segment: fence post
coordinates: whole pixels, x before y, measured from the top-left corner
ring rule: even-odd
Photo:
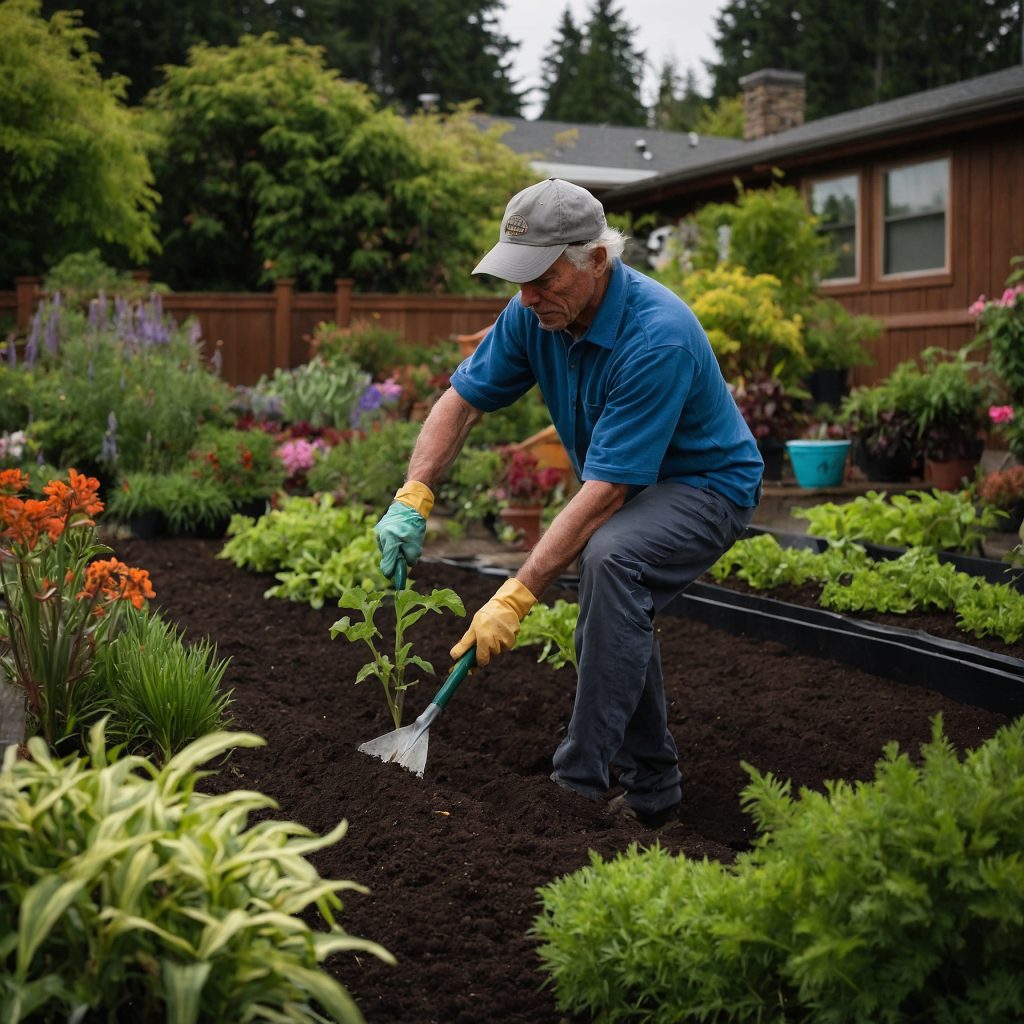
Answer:
[[[39,288],[43,279],[37,276],[16,276],[15,280],[16,292],[16,321],[19,331],[27,328],[34,312],[36,303],[39,297]]]
[[[353,279],[340,278],[335,280],[335,321],[338,327],[349,327],[351,323],[352,309],[352,301]]]
[[[289,369],[291,365],[291,330],[294,278],[284,278],[275,280],[275,307],[273,363],[275,368]]]

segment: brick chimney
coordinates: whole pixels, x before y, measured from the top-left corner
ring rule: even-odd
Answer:
[[[763,69],[739,78],[739,84],[743,88],[744,124],[744,140],[753,140],[799,126],[804,123],[805,97],[805,77],[803,73],[774,69]]]

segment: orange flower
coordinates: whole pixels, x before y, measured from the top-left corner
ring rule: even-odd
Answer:
[[[29,477],[19,469],[13,469],[0,470],[0,490],[13,492],[17,492],[25,489],[29,483]]]
[[[63,531],[64,521],[54,514],[54,509],[50,502],[36,499],[26,499],[8,498],[2,505],[3,520],[5,527],[0,533],[0,537],[9,539],[15,544],[22,544],[30,549],[34,547],[40,536],[45,533],[53,540],[57,539]]]
[[[156,596],[147,570],[129,567],[117,559],[93,561],[86,569],[86,575],[82,591],[77,595],[80,600],[85,599],[90,600],[98,596],[100,605],[106,605],[118,600],[128,600],[136,609],[141,609],[145,601]]]
[[[104,507],[103,502],[96,496],[100,485],[96,478],[88,477],[71,468],[69,472],[70,486],[59,480],[52,480],[44,486],[43,491],[55,505],[56,514],[66,517],[79,513],[91,517],[102,511]]]

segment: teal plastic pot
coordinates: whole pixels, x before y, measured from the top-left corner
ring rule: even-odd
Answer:
[[[798,440],[785,442],[797,484],[802,488],[817,488],[837,486],[843,482],[846,462],[851,445],[850,440]]]

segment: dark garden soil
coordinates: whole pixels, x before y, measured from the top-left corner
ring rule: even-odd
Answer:
[[[689,621],[665,618],[659,632],[673,729],[684,774],[683,821],[657,834],[609,816],[603,804],[576,797],[549,782],[550,758],[563,733],[572,707],[574,675],[536,663],[534,649],[512,651],[466,682],[432,728],[424,779],[356,751],[358,744],[392,728],[376,682],[352,685],[367,651],[327,632],[342,612],[262,598],[273,577],[240,571],[217,557],[218,540],[114,540],[120,558],[151,570],[158,608],[195,638],[208,635],[231,662],[225,683],[234,690],[234,726],[265,737],[266,748],[237,752],[206,788],[261,790],[279,801],[277,817],[294,819],[321,834],[346,817],[350,827],[345,839],[312,858],[323,876],[356,880],[372,892],[347,894],[342,922],[350,932],[377,940],[396,954],[398,967],[386,967],[370,957],[336,957],[328,967],[351,991],[371,1024],[551,1024],[563,1020],[543,982],[529,929],[538,909],[536,888],[587,863],[589,849],[609,857],[634,842],[661,844],[684,855],[729,861],[752,839],[752,827],[737,797],[746,780],[741,760],[806,787],[820,788],[825,779],[868,779],[888,740],[914,753],[929,738],[931,717],[941,711],[948,737],[961,750],[976,746],[1005,722],[1004,716],[950,701],[924,688],[900,685],[768,642],[732,635]],[[416,589],[452,587],[474,611],[496,590],[496,579],[449,565],[421,563],[413,572]],[[415,626],[410,639],[443,676],[451,663],[446,651],[462,632],[461,619],[430,615]],[[405,720],[410,723],[435,693],[441,679],[429,680],[409,693]],[[381,615],[380,626],[388,637],[394,620]]]

